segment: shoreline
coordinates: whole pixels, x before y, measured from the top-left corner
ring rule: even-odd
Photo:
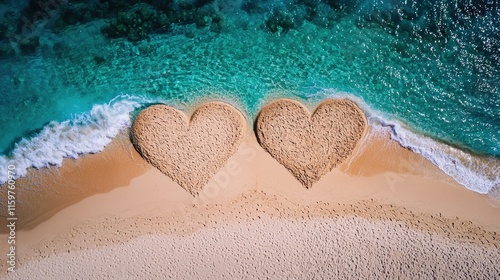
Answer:
[[[400,145],[422,156],[440,168],[439,174],[445,169],[453,181],[458,181],[463,187],[481,194],[485,188],[490,190],[486,193],[500,207],[500,181],[496,167],[500,162],[495,156],[482,155],[455,147],[428,136],[417,133],[396,120],[386,119],[356,96],[346,93],[334,93],[329,94],[325,93],[325,99],[347,98],[356,102],[365,113],[370,127],[386,132],[390,130],[391,138]],[[17,179],[21,180],[32,175],[32,170],[36,173],[53,172],[52,167],[65,165],[69,161],[73,161],[73,157],[81,158],[93,153],[101,153],[105,146],[100,144],[91,151],[82,151],[76,150],[64,151],[65,155],[55,158],[45,158],[38,160],[34,163],[29,161],[20,163],[21,169],[18,173],[24,173],[25,166],[28,175]],[[88,116],[97,106],[99,110],[112,110],[107,112],[110,115],[120,115],[119,119],[123,118],[122,113],[126,114],[128,119],[131,112],[136,108],[144,104],[136,98],[128,100],[126,94],[113,98],[110,102],[117,101],[117,103],[111,103],[95,104],[91,111],[82,113],[77,116],[79,118]],[[214,95],[201,97],[188,104],[174,102],[174,107],[189,114],[200,105],[206,102],[214,102],[221,101],[221,96]],[[307,100],[289,97],[283,94],[273,93],[259,104],[263,107],[277,98],[289,99],[299,101],[311,111],[319,105],[318,100]],[[85,138],[85,134],[67,135],[62,131],[57,131],[57,135],[70,146],[78,146],[74,139],[81,137]],[[34,154],[44,154],[58,148],[50,140],[47,144],[49,151],[41,149],[35,145],[30,144],[23,149],[31,149]],[[246,116],[247,110],[240,110],[245,107],[234,98],[229,98],[226,103],[236,107],[242,113]],[[130,125],[119,129],[113,127],[117,134],[110,138],[123,137],[123,130],[130,130]],[[16,163],[11,161],[5,155],[1,155],[0,160],[4,161],[5,165]],[[43,165],[49,165],[49,168],[45,167],[38,169],[29,166],[30,164]],[[250,128],[254,125],[253,119],[246,117],[247,123]],[[77,119],[68,119],[59,124],[70,124]],[[15,158],[23,158],[22,151],[17,151]],[[114,112],[120,108],[127,107],[126,112]],[[67,127],[59,127],[70,131],[74,131],[71,125]],[[109,119],[99,119],[98,122],[109,123]],[[480,181],[479,187],[474,186],[474,180]],[[84,130],[95,130],[84,124]],[[26,139],[30,142],[36,140],[37,136],[32,139]],[[48,126],[44,126],[40,132],[44,132]],[[0,181],[6,181],[4,177]],[[97,132],[102,131],[100,127]],[[90,144],[86,143],[85,148]]]
[[[353,154],[341,165],[321,178],[311,189],[306,189],[288,171],[261,148],[253,133],[249,132],[238,150],[201,191],[199,196],[194,197],[158,170],[146,163],[135,150],[127,133],[121,134],[101,153],[84,156],[76,160],[67,160],[61,168],[51,168],[49,172],[34,169],[28,177],[57,179],[68,182],[80,182],[79,188],[60,188],[56,194],[45,187],[43,202],[52,201],[55,207],[30,221],[24,229],[18,231],[20,267],[29,262],[65,253],[104,248],[112,244],[124,244],[134,239],[151,234],[185,236],[204,229],[266,218],[275,218],[289,220],[354,217],[396,224],[412,229],[435,233],[460,243],[500,248],[498,215],[500,211],[488,197],[468,190],[458,184],[423,157],[404,148],[389,137],[389,131],[374,131],[371,126]],[[100,170],[98,178],[103,185],[96,187],[92,181],[85,181]],[[40,213],[25,207],[26,213]],[[31,207],[42,204],[39,199]],[[103,164],[95,166],[98,161]],[[33,197],[27,194],[26,199]]]
[[[500,178],[497,171],[500,160],[491,155],[485,155],[472,151],[461,149],[428,136],[415,132],[397,120],[387,119],[379,112],[368,105],[358,97],[351,94],[334,92],[330,94],[325,93],[324,99],[347,99],[354,100],[365,114],[370,127],[383,131],[390,131],[390,137],[400,145],[424,157],[442,170],[464,187],[475,192],[488,195],[500,205]],[[44,158],[35,162],[26,161],[19,164],[22,168],[17,174],[27,172],[29,174],[17,179],[27,178],[34,169],[38,174],[54,166],[61,166],[65,162],[80,158],[90,154],[101,153],[105,145],[100,144],[90,150],[81,151],[77,150],[64,151],[65,155],[54,158]],[[119,119],[123,118],[122,113],[126,114],[128,119],[131,112],[136,108],[146,104],[138,100],[144,97],[128,99],[127,95],[121,95],[112,99],[109,103],[95,104],[91,111],[80,113],[77,118],[86,117],[98,107],[96,111],[109,110],[108,115],[120,115]],[[172,106],[190,115],[199,106],[204,103],[221,101],[222,97],[216,95],[200,97],[189,103],[173,102]],[[310,110],[314,109],[320,104],[320,100],[305,100],[301,98],[287,96],[284,94],[274,93],[259,103],[262,108],[271,103],[277,98],[295,100],[301,103]],[[85,130],[95,130],[87,126],[92,124],[84,124],[84,133],[76,135],[65,135],[63,130],[56,133],[63,142],[68,141],[67,145],[75,147],[79,143],[73,140],[80,137],[85,138]],[[47,144],[49,150],[40,149],[36,145],[30,144],[23,149],[31,149],[33,154],[50,154],[51,150],[57,150],[57,146],[50,142],[55,139],[50,139]],[[231,105],[246,116],[248,112],[240,102],[231,97],[223,102]],[[111,136],[99,135],[111,139],[122,136],[124,130],[131,130],[131,124],[119,128],[113,127],[112,130],[116,130],[116,135]],[[4,161],[5,165],[13,164],[17,166],[16,161],[12,161],[5,155],[0,155],[0,161]],[[248,127],[253,127],[254,123],[252,118],[246,117]],[[77,119],[68,119],[59,123],[69,125]],[[129,107],[126,112],[115,112],[115,108]],[[38,169],[29,166],[31,164],[49,166]],[[23,158],[23,151],[17,151],[15,158]],[[72,125],[65,127],[59,127],[65,130],[74,131]],[[98,119],[98,122],[109,123],[110,119]],[[36,140],[38,134],[33,138],[23,139],[29,142]],[[479,187],[474,186],[474,180],[480,181]],[[249,114],[256,118],[259,113]],[[45,131],[48,126],[44,126],[40,132]],[[153,103],[164,103],[160,99]],[[6,181],[2,176],[0,182]],[[96,129],[102,132],[103,128]],[[490,190],[484,193],[485,188]],[[85,148],[90,144],[86,143]],[[125,104],[116,104],[121,102]]]

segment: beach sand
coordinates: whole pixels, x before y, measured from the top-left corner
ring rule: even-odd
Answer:
[[[62,167],[30,171],[27,177],[17,181],[18,201],[18,226],[16,238],[18,265],[16,273],[7,273],[7,263],[2,261],[1,274],[6,279],[154,279],[177,278],[193,279],[248,278],[291,278],[300,279],[323,278],[454,278],[496,279],[500,272],[500,209],[498,203],[483,195],[465,189],[424,158],[402,147],[390,138],[388,129],[369,127],[355,150],[343,164],[326,174],[308,189],[261,147],[252,131],[248,132],[238,150],[195,196],[145,161],[132,146],[128,131],[116,138],[101,153],[65,160]],[[3,241],[1,253],[5,256],[7,249]],[[1,240],[6,240],[8,233],[2,232]],[[2,220],[7,215],[2,204]],[[6,201],[2,192],[1,202]]]

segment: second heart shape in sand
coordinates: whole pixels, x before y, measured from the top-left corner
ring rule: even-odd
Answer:
[[[166,105],[153,105],[143,110],[137,117],[132,127],[132,136],[134,145],[141,155],[151,164],[168,176],[193,195],[198,194],[204,186],[237,150],[246,133],[246,121],[243,115],[231,105],[220,102],[210,102],[199,106],[189,119],[183,112]]]
[[[323,176],[348,158],[363,135],[366,128],[366,118],[360,108],[352,101],[345,99],[329,99],[322,102],[312,114],[304,105],[297,101],[288,99],[280,99],[263,108],[257,118],[255,127],[258,140],[261,146],[274,158],[291,172],[305,187],[309,188]]]

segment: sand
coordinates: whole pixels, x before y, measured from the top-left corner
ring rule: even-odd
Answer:
[[[259,114],[255,126],[256,132],[260,145],[273,157],[290,171],[305,187],[309,188],[324,175],[340,164],[351,155],[366,128],[366,119],[363,113],[355,103],[347,99],[341,100],[328,99],[322,102],[311,114],[307,108],[297,101],[286,99],[280,99],[263,108]]]
[[[18,219],[18,226],[29,230],[49,218],[62,209],[92,195],[108,192],[118,187],[127,186],[132,179],[151,169],[150,165],[146,163],[130,144],[129,135],[125,132],[114,139],[102,153],[84,155],[77,160],[71,159],[65,159],[61,167],[37,170],[33,169],[29,171],[27,176],[16,181],[16,195],[17,201],[21,207],[17,207],[16,212]],[[0,195],[0,217],[7,217],[6,197],[7,193],[2,191]],[[2,225],[0,233],[5,233],[7,229]],[[4,225],[5,221],[1,220]]]
[[[6,279],[27,279],[33,276],[33,272],[45,272],[37,274],[38,279],[69,279],[69,275],[84,279],[300,279],[492,279],[499,275],[496,267],[500,260],[500,253],[496,248],[454,242],[438,234],[405,228],[393,222],[384,222],[355,218],[340,218],[335,220],[327,219],[301,220],[290,221],[266,219],[233,225],[226,225],[216,228],[209,228],[184,237],[174,236],[146,235],[127,243],[93,250],[65,253],[30,263],[21,269],[16,276]]]
[[[172,107],[164,105],[154,105],[142,111],[137,117],[132,126],[132,134],[134,146],[146,160],[195,196],[210,179],[237,150],[246,132],[246,120],[238,110],[230,105],[220,102],[208,102],[196,109],[190,119],[182,112]]]
[[[389,138],[388,130],[371,127],[343,164],[322,176],[311,189],[306,189],[291,173],[260,146],[254,134],[250,130],[236,152],[195,196],[141,158],[134,148],[127,134],[117,138],[99,154],[85,156],[77,160],[66,160],[61,168],[30,172],[28,179],[18,181],[18,188],[26,194],[18,209],[29,223],[17,232],[18,273],[8,275],[9,279],[102,279],[229,278],[295,278],[300,279],[323,278],[398,278],[459,278],[494,279],[499,276],[500,248],[500,207],[486,196],[472,192],[459,185],[424,158],[401,147]],[[30,202],[30,198],[44,209],[37,212]],[[6,277],[6,263],[2,262],[0,273]],[[34,180],[47,177],[59,183],[53,186],[48,180]],[[41,196],[46,203],[39,202],[34,198]],[[59,187],[63,182],[74,188]]]

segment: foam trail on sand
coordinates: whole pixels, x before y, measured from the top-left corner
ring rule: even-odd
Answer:
[[[392,129],[391,138],[397,141],[403,146],[427,158],[447,174],[452,177],[459,183],[470,189],[479,193],[485,194],[497,187],[500,186],[500,163],[497,159],[472,155],[461,150],[437,141],[423,135],[417,134],[406,129],[397,123]]]
[[[391,138],[412,151],[425,157],[460,184],[471,190],[482,194],[486,194],[500,186],[500,163],[497,159],[469,154],[464,151],[433,139],[427,136],[416,133],[407,128],[402,123],[393,120],[389,121],[379,116],[372,115],[369,119],[372,126],[380,125],[391,127]]]
[[[78,158],[78,156],[83,154],[100,152],[119,132],[131,125],[131,113],[136,109],[152,101],[142,97],[123,95],[116,97],[108,103],[95,105],[89,112],[83,113],[76,116],[72,119],[61,122],[53,121],[43,127],[39,133],[30,138],[24,138],[14,145],[16,146],[9,155],[0,155],[0,184],[5,183],[8,179],[8,166],[14,166],[15,178],[26,176],[28,169],[32,167],[37,168],[47,167],[51,165],[61,166],[62,162],[64,158]]]

